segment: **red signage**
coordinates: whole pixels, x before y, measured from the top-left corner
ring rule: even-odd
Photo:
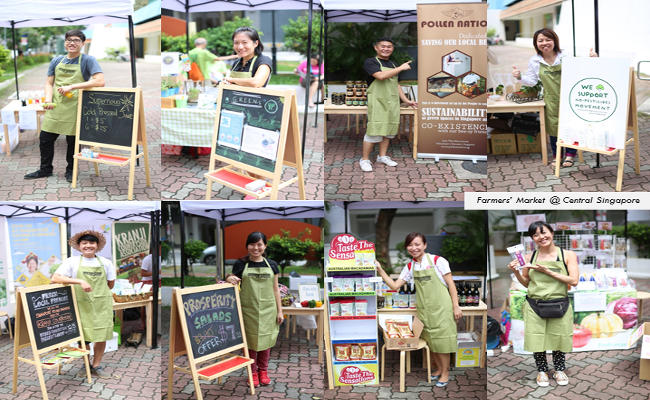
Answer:
[[[375,247],[374,243],[364,240],[358,240],[353,236],[349,234],[341,234],[336,236],[331,240],[329,254],[329,258],[337,260],[355,260],[355,251],[366,250],[370,250],[374,251]]]
[[[359,384],[364,383],[375,380],[375,373],[367,370],[363,370],[358,367],[354,366],[347,366],[341,370],[339,381],[344,384]]]

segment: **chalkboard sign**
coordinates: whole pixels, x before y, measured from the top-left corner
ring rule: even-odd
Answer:
[[[285,103],[285,96],[250,92],[223,88],[220,105],[215,154],[223,157],[271,172],[275,172],[279,145],[282,137],[282,122]]]
[[[70,287],[66,286],[24,293],[29,313],[36,346],[38,350],[80,337],[79,327],[75,312],[73,295]]]
[[[183,312],[191,345],[193,357],[196,359],[243,343],[243,338],[238,309],[237,298],[234,287],[225,287],[206,291],[181,294]]]
[[[79,135],[81,141],[110,145],[131,147],[133,142],[134,123],[136,123],[135,114],[136,92],[131,89],[125,89],[125,91],[87,90],[81,91],[81,99]]]

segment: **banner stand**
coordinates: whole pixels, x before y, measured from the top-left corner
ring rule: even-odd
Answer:
[[[634,145],[635,167],[636,175],[640,174],[640,146],[639,139],[638,120],[636,112],[637,108],[635,91],[634,76],[634,69],[630,68],[628,112],[627,124],[624,128],[626,132],[631,129],[633,136],[626,140],[624,149],[595,149],[574,144],[565,143],[558,138],[557,147],[555,169],[555,176],[559,178],[560,172],[562,148],[570,148],[578,150],[579,161],[584,162],[582,151],[586,151],[611,156],[618,154],[619,158],[618,163],[616,187],[615,191],[620,192],[622,188],[622,184],[625,161],[625,156],[626,148],[632,144]]]

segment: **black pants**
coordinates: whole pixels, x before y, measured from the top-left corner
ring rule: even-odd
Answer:
[[[566,369],[565,362],[565,353],[560,351],[553,351],[552,355],[555,371],[563,371]],[[533,353],[535,361],[538,371],[543,372],[548,372],[548,366],[547,361],[546,352],[537,352]]]
[[[41,130],[40,135],[40,151],[41,159],[40,170],[44,172],[52,172],[53,168],[54,146],[55,142],[60,135],[55,133],[52,133]],[[67,145],[66,159],[67,163],[66,172],[73,172],[73,159],[75,144],[75,136],[63,135],[66,137]]]

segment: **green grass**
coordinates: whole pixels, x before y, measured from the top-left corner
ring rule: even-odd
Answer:
[[[187,287],[201,286],[206,285],[215,284],[216,282],[215,278],[211,277],[201,277],[185,276],[184,282],[184,286]],[[180,277],[175,278],[173,277],[162,277],[162,286],[180,287]]]
[[[295,61],[278,61],[277,64],[277,71],[280,72],[289,72],[293,73],[293,71],[297,68],[300,63],[301,62]]]
[[[0,75],[0,82],[2,82],[10,79],[14,79],[15,75],[14,73],[13,64],[12,63],[11,67],[4,71],[2,75]],[[50,62],[45,62],[37,64],[26,66],[28,65],[19,66],[18,71],[18,73],[31,69],[38,66]]]
[[[297,75],[277,74],[279,75],[272,75],[269,84],[272,85],[299,85],[299,76]]]

